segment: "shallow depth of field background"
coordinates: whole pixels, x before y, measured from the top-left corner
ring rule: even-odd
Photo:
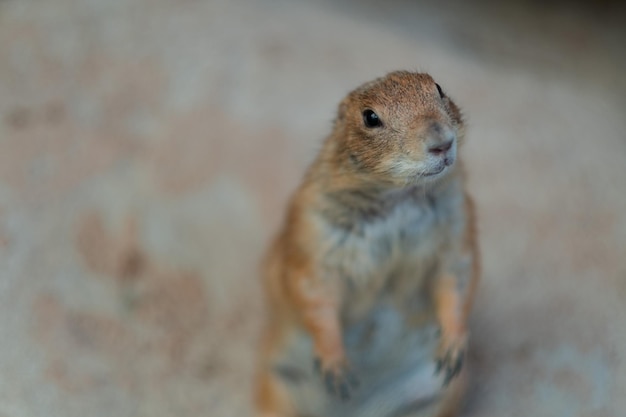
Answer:
[[[613,2],[472,2],[236,0],[0,0],[0,417],[88,417],[250,416],[249,389],[261,313],[257,267],[263,248],[280,221],[286,201],[331,125],[338,100],[358,84],[397,68],[429,71],[464,110],[469,122],[468,142],[463,152],[471,175],[470,186],[478,204],[485,274],[472,320],[472,381],[464,416],[620,417],[626,408],[626,13]]]

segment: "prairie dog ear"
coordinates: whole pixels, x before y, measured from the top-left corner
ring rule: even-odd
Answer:
[[[340,103],[338,107],[337,116],[337,121],[343,121],[345,118],[347,112],[348,106],[348,99],[346,96]]]

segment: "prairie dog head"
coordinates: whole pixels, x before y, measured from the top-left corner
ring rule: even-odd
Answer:
[[[351,92],[340,104],[335,130],[341,155],[360,175],[374,181],[402,186],[427,183],[443,177],[452,170],[457,159],[457,148],[464,135],[464,125],[460,111],[439,85],[427,73],[414,73],[401,71],[392,73],[363,85]]]

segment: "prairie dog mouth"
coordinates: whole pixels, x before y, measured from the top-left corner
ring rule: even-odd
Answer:
[[[442,163],[441,167],[433,171],[421,175],[424,177],[428,177],[436,175],[442,173],[447,167],[447,165],[443,164]]]

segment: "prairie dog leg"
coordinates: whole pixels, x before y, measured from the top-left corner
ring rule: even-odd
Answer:
[[[444,372],[444,385],[446,385],[456,376],[460,373],[463,363],[467,342],[467,334],[464,313],[464,303],[457,284],[457,280],[455,276],[450,274],[444,274],[436,280],[434,287],[434,296],[436,315],[441,330],[440,341],[437,351],[436,366],[437,372]]]
[[[287,392],[275,375],[269,370],[264,370],[258,378],[256,394],[256,403],[257,417],[297,417],[292,405],[289,400]]]
[[[342,327],[340,322],[338,304],[333,297],[329,297],[326,291],[319,287],[314,288],[308,287],[301,300],[304,326],[313,339],[314,351],[314,367],[321,375],[328,392],[345,400],[350,398],[352,390],[356,388],[358,382],[350,368],[345,352],[342,335]]]

